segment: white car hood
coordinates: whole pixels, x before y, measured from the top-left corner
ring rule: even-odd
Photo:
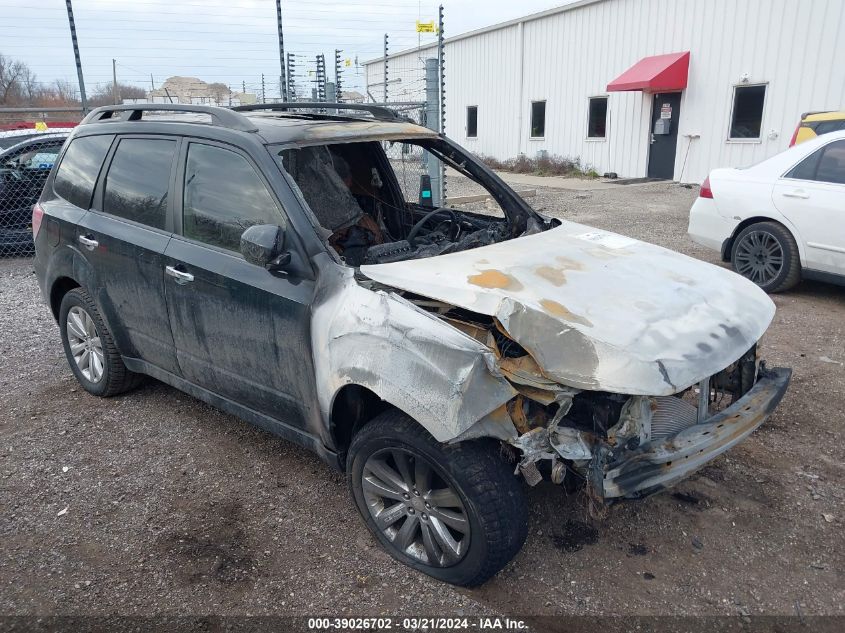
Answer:
[[[667,249],[564,220],[561,226],[544,232],[462,252],[429,258],[360,267],[361,272],[374,281],[496,318],[508,334],[531,354],[548,378],[572,387],[637,395],[671,395],[725,368],[744,354],[763,334],[775,314],[774,304],[756,285],[736,274]]]

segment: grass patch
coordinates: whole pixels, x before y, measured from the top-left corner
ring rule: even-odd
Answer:
[[[571,158],[552,155],[535,158],[529,158],[524,155],[502,161],[493,157],[481,155],[480,159],[483,163],[493,170],[542,176],[560,176],[576,178],[598,178],[599,174],[590,166],[582,164],[579,158]]]

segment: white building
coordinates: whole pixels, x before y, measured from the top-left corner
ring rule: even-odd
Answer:
[[[845,108],[845,0],[582,0],[554,9],[445,39],[446,134],[476,153],[504,159],[541,153],[577,158],[600,173],[615,172],[621,177],[659,177],[699,183],[713,167],[750,165],[786,148],[803,111]],[[388,100],[393,101],[424,100],[424,59],[437,56],[435,46],[401,52],[388,58]],[[383,60],[366,61],[367,92],[377,101],[383,100]]]

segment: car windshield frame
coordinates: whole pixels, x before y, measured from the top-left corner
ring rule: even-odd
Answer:
[[[408,143],[420,147],[448,166],[485,189],[501,208],[510,229],[511,237],[517,237],[531,227],[539,227],[548,223],[547,219],[536,211],[508,185],[505,181],[470,152],[445,136],[435,137],[411,134],[405,135],[392,135],[365,135],[333,139],[329,138],[305,142],[268,143],[266,147],[274,162],[308,208],[312,222],[316,222],[316,218],[309,208],[294,179],[286,170],[281,159],[281,151],[306,147],[329,146],[353,143],[380,142]],[[395,172],[391,167],[390,177],[394,181],[390,185],[400,188]],[[318,233],[322,227],[317,222]]]

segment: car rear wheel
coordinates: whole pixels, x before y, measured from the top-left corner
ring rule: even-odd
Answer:
[[[59,312],[59,320],[62,342],[68,362],[76,378],[86,391],[94,395],[106,397],[122,393],[136,386],[142,380],[140,376],[129,371],[125,366],[110,333],[88,293],[82,287],[71,290],[63,297]]]
[[[355,504],[370,531],[395,559],[440,580],[462,586],[477,586],[500,571],[519,551],[527,535],[527,512],[521,484],[500,454],[497,442],[490,440],[476,440],[450,445],[439,443],[416,422],[401,412],[390,409],[370,422],[354,437],[347,460],[348,481]]]
[[[800,280],[801,275],[800,260],[797,244],[788,230],[781,225],[773,222],[760,222],[747,227],[740,232],[733,243],[731,259],[734,270],[752,281],[769,293],[785,291],[795,286]]]

